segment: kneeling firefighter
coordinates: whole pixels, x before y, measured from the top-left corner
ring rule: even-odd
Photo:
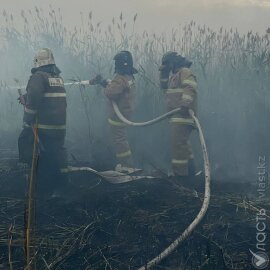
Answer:
[[[133,66],[133,61],[132,54],[128,51],[121,51],[117,53],[113,59],[115,62],[115,74],[114,78],[110,81],[106,81],[104,80],[102,84],[105,88],[104,92],[107,97],[110,101],[114,101],[118,106],[121,112],[125,117],[129,119],[132,113],[134,108],[135,88],[135,80],[134,75],[138,72]],[[116,155],[117,163],[116,170],[120,171],[127,167],[128,168],[133,167],[133,163],[132,152],[128,141],[126,125],[118,118],[114,111],[112,104],[110,104],[110,109],[108,121],[111,129],[112,138],[115,151]]]
[[[196,92],[197,85],[196,78],[193,74],[190,68],[193,63],[175,52],[167,52],[162,59],[162,64],[160,68],[160,84],[162,89],[166,90],[167,107],[169,112],[170,111],[177,108],[181,108],[181,111],[177,114],[170,118],[171,134],[171,161],[173,174],[177,176],[188,176],[195,173],[194,158],[189,141],[190,134],[195,126],[194,122],[189,113],[189,109],[192,109],[196,115],[197,95],[197,90]]]
[[[40,190],[52,192],[54,188],[61,187],[66,184],[66,177],[62,173],[67,170],[67,154],[64,145],[66,130],[66,92],[64,86],[64,82],[60,75],[61,72],[56,65],[52,51],[48,47],[38,51],[34,59],[34,67],[31,71],[32,74],[27,85],[25,99],[25,105],[23,121],[23,129],[18,139],[19,155],[20,161],[31,165],[34,139],[34,126],[37,133],[38,141],[39,157],[37,171],[39,186]]]

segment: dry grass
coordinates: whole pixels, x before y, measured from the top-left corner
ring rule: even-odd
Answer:
[[[61,11],[52,7],[48,13],[36,6],[35,10],[23,10],[19,19],[4,11],[2,15],[3,24],[0,29],[0,48],[1,62],[6,64],[0,67],[0,130],[15,134],[21,128],[22,108],[16,102],[17,91],[9,89],[6,85],[24,85],[29,75],[34,51],[42,46],[51,47],[55,53],[57,63],[62,70],[65,79],[88,79],[99,73],[111,78],[113,74],[113,63],[112,58],[118,50],[127,49],[133,53],[136,65],[139,69],[137,80],[137,104],[135,117],[138,121],[152,118],[164,111],[164,95],[158,88],[158,69],[162,54],[168,50],[175,50],[188,57],[194,62],[193,69],[199,81],[199,100],[200,118],[206,133],[207,141],[211,142],[210,156],[214,156],[214,167],[220,172],[226,168],[227,174],[223,177],[246,177],[252,173],[251,166],[255,158],[248,158],[270,147],[267,135],[270,129],[268,118],[269,112],[270,59],[269,46],[269,34],[259,34],[251,31],[242,35],[236,30],[220,28],[217,32],[193,21],[186,25],[177,27],[166,33],[153,34],[146,30],[142,32],[136,31],[137,15],[127,20],[123,14],[113,19],[110,25],[103,25],[93,12],[81,15],[81,25],[68,30],[63,23]],[[102,151],[109,153],[110,143],[103,135],[107,133],[106,112],[106,101],[98,87],[81,89],[74,87],[68,90],[68,145],[75,154],[82,155],[82,159],[99,159],[92,153]],[[133,131],[132,143],[136,149],[136,159],[140,161],[152,158],[161,152],[166,152],[164,139],[167,135],[166,124],[162,124],[148,129]],[[224,159],[224,156],[233,155],[232,159]],[[85,141],[83,147],[79,142]],[[258,132],[260,139],[258,143]]]

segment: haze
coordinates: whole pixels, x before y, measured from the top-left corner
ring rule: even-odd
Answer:
[[[19,16],[21,9],[31,9],[37,6],[49,10],[49,3],[55,8],[60,8],[63,14],[64,23],[69,27],[81,24],[81,17],[80,12],[86,14],[90,11],[93,11],[94,18],[97,22],[101,21],[105,25],[110,24],[111,19],[123,12],[125,19],[130,23],[134,15],[138,12],[137,30],[148,30],[157,32],[161,31],[165,31],[177,26],[194,20],[200,24],[205,24],[215,29],[220,26],[238,28],[240,32],[251,30],[260,32],[264,32],[270,25],[269,19],[270,15],[270,0],[191,0],[187,1],[171,0],[79,0],[73,1],[59,0],[55,1],[27,0],[22,1],[12,0],[1,0],[1,9],[11,11],[15,16]]]
[[[134,119],[140,122],[157,116],[163,111],[162,102],[164,98],[158,86],[158,69],[161,57],[165,50],[174,50],[189,57],[194,63],[192,67],[199,83],[199,115],[207,140],[214,178],[241,181],[256,179],[257,157],[261,155],[269,156],[270,143],[269,139],[270,125],[268,118],[270,112],[269,87],[270,83],[269,70],[269,36],[265,36],[265,31],[270,25],[270,1],[256,0],[190,0],[186,1],[170,0],[80,0],[73,1],[61,0],[54,1],[28,0],[0,0],[0,10],[7,10],[0,17],[0,49],[1,61],[5,64],[0,67],[0,140],[3,145],[17,151],[17,143],[22,121],[22,107],[17,104],[17,87],[25,85],[30,74],[34,52],[41,47],[49,47],[53,49],[57,62],[66,81],[76,78],[88,79],[99,73],[110,79],[113,75],[113,57],[118,50],[127,49],[132,51],[136,65],[140,71],[136,79],[138,95]],[[88,88],[83,91],[75,87],[67,89],[68,95],[68,123],[67,148],[78,160],[91,163],[94,168],[111,168],[110,164],[104,164],[113,160],[110,142],[108,140],[107,101],[99,89]],[[131,131],[131,139],[140,168],[152,164],[157,168],[166,168],[169,159],[168,128],[165,122],[147,129],[135,129]],[[217,36],[210,31],[197,31],[197,26],[192,23],[194,40],[190,40],[188,34],[171,30],[180,29],[192,20],[196,21],[199,25],[205,24],[215,30],[220,27],[234,28],[233,32],[217,31]],[[106,35],[107,27],[115,16],[117,24],[121,13],[128,25],[127,29],[117,31],[117,25],[113,26],[110,35]],[[44,20],[53,17],[48,14],[51,5],[58,17],[59,7],[63,16],[63,23],[59,17],[59,24],[49,20],[44,32]],[[200,148],[194,145],[198,166],[202,169]],[[134,35],[130,32],[136,12],[138,16]],[[93,15],[91,22],[94,31],[86,28],[89,21],[88,15],[91,10]],[[22,20],[21,9],[26,10],[27,24]],[[63,25],[69,29],[62,40],[61,32]],[[145,30],[157,32],[157,35],[137,33]],[[131,38],[122,40],[122,32]],[[239,35],[235,32],[235,27],[244,34]],[[38,7],[38,12],[27,12]],[[96,27],[99,21],[104,28]],[[252,34],[247,34],[247,30],[253,30]],[[40,13],[42,18],[37,20]]]

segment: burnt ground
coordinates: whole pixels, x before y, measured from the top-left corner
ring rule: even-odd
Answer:
[[[35,233],[36,257],[37,269],[89,269],[93,270],[102,269],[137,269],[158,254],[174,240],[187,227],[197,214],[202,204],[202,196],[204,189],[203,178],[190,179],[185,181],[161,179],[157,180],[143,180],[131,183],[113,185],[106,182],[93,175],[82,173],[75,173],[70,176],[71,183],[63,198],[46,198],[37,200]],[[152,269],[215,269],[219,270],[228,269],[252,269],[249,249],[255,250],[256,240],[256,215],[261,207],[268,209],[267,228],[266,234],[270,235],[270,207],[269,190],[265,200],[259,202],[256,198],[256,187],[246,183],[227,182],[219,182],[214,179],[212,186],[212,197],[208,213],[192,235],[158,266]],[[15,161],[8,159],[2,159],[0,169],[0,269],[23,269],[24,260],[23,237],[26,182],[22,168],[18,168]]]

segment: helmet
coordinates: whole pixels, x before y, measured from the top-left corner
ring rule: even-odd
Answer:
[[[40,49],[36,54],[34,58],[34,64],[35,68],[48,65],[55,64],[55,62],[53,54],[51,50],[47,48],[42,48],[44,49]]]
[[[115,55],[113,59],[114,61],[115,59],[116,64],[128,66],[133,66],[133,59],[131,53],[128,51],[121,51]]]
[[[132,54],[128,51],[121,51],[115,55],[113,59],[115,62],[115,72],[121,74],[126,74],[131,75],[139,72],[133,67],[133,59]]]
[[[165,53],[162,58],[162,65],[168,65],[173,62],[173,61],[177,55],[177,52],[169,51]]]
[[[173,65],[173,71],[174,73],[177,72],[178,69],[184,67],[190,68],[190,67],[192,64],[193,63],[184,57],[180,55],[178,55],[174,58]]]
[[[163,55],[162,60],[161,67],[160,65],[159,71],[163,71],[165,70],[169,71],[172,70],[173,66],[173,64],[174,60],[177,55],[177,52],[169,51],[167,52]]]

